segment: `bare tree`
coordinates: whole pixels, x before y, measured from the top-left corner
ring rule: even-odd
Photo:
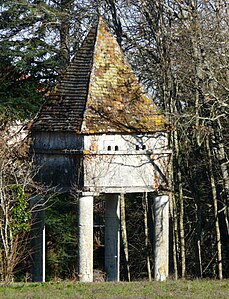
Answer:
[[[30,204],[30,198],[34,192],[37,193],[41,191],[37,185],[33,181],[33,167],[27,156],[27,147],[24,142],[22,147],[15,141],[9,145],[4,137],[6,135],[1,131],[2,136],[0,142],[0,270],[1,280],[6,283],[9,283],[13,281],[15,272],[17,270],[17,266],[29,257],[30,253],[29,244],[29,235],[32,219],[32,212]]]

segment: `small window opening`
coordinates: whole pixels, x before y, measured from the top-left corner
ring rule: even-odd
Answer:
[[[118,151],[119,149],[117,145],[115,147],[115,151]]]
[[[111,151],[111,147],[110,144],[107,148],[108,151]]]
[[[142,148],[144,151],[146,149],[146,145],[143,145]]]
[[[139,145],[136,145],[136,150],[139,150]]]

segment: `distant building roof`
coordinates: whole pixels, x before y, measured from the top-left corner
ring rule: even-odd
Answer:
[[[165,131],[169,125],[163,116],[157,109],[151,98],[145,93],[142,87],[139,83],[130,66],[124,57],[120,47],[115,38],[101,18],[91,27],[91,29],[67,70],[63,78],[59,84],[47,98],[39,113],[33,123],[31,129],[35,131],[73,131],[84,134],[103,133],[146,132]]]

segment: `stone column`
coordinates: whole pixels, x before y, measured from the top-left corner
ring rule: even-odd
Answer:
[[[160,281],[165,281],[168,276],[169,253],[169,196],[165,195],[160,196],[156,196],[154,200],[154,205],[155,227],[155,246],[154,251],[155,265],[154,276],[155,280]]]
[[[30,199],[30,203],[32,212],[32,216],[31,237],[31,241],[32,270],[31,268],[32,281],[37,282],[44,282],[45,280],[45,220],[44,199],[40,196],[35,196]]]
[[[83,193],[79,199],[79,203],[78,212],[79,210],[78,221],[79,236],[78,243],[79,241],[78,250],[78,258],[79,272],[78,277],[79,275],[79,281],[84,282],[93,282],[93,198],[92,194]]]
[[[105,269],[107,276],[107,281],[119,281],[120,254],[120,199],[118,194],[106,194],[105,211]]]

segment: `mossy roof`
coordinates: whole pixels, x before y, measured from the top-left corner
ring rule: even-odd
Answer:
[[[168,127],[168,123],[163,116],[158,110],[151,98],[144,92],[129,64],[126,60],[119,45],[103,20],[100,17],[91,29],[74,58],[58,86],[50,93],[36,118],[33,123],[31,129],[35,131],[73,131],[80,134],[115,133],[148,132],[165,131]]]

